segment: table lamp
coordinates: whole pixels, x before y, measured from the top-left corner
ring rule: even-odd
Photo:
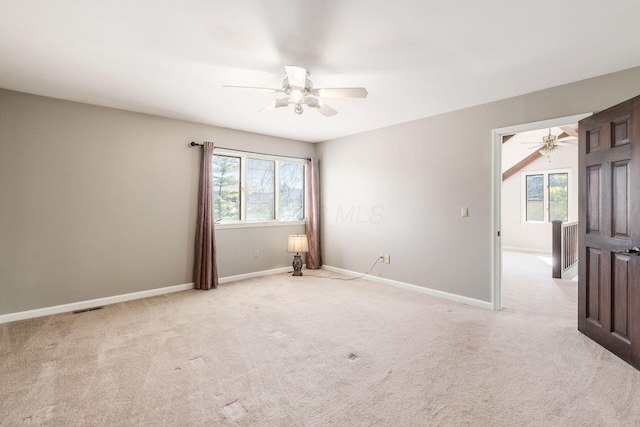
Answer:
[[[295,276],[301,276],[303,275],[301,271],[303,265],[300,254],[301,252],[305,253],[309,251],[307,236],[298,234],[296,235],[288,235],[288,247],[287,251],[290,253],[295,253],[292,264],[294,271],[292,275]]]

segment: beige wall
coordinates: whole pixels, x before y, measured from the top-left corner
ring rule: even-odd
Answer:
[[[509,99],[318,144],[301,143],[198,124],[0,90],[0,315],[191,282],[198,151],[187,146],[188,141],[212,140],[227,147],[306,157],[317,150],[321,158],[323,257],[327,265],[365,273],[380,254],[391,254],[392,264],[376,266],[373,275],[484,301],[491,300],[491,129],[600,110],[640,94],[640,67],[630,70]],[[301,226],[288,227],[218,230],[220,277],[289,266],[291,257],[284,250],[285,235],[301,231]],[[460,207],[469,207],[469,218],[460,218]],[[261,258],[253,259],[254,248],[260,250]]]
[[[640,67],[625,71],[467,109],[339,139],[320,143],[317,150],[322,164],[324,263],[328,265],[358,272],[366,272],[380,254],[391,254],[392,264],[376,266],[373,274],[392,280],[446,292],[485,302],[491,301],[492,185],[492,129],[598,111],[640,94]],[[469,218],[460,217],[460,207],[469,207]]]
[[[199,164],[198,149],[189,147],[189,141],[211,140],[226,147],[306,157],[314,153],[314,145],[198,124],[8,91],[0,89],[0,314],[11,313],[192,282],[193,239]],[[291,256],[286,251],[286,235],[303,231],[302,226],[220,230],[217,234],[220,277],[290,266]],[[253,259],[253,249],[260,249],[260,258]]]

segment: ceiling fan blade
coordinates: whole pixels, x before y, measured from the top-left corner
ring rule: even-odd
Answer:
[[[319,99],[317,97],[313,96],[305,96],[303,103],[312,108],[318,108],[320,105],[321,104]]]
[[[316,90],[317,96],[321,97],[332,98],[366,98],[368,94],[367,89],[360,87],[353,88],[319,88]]]
[[[539,145],[527,148],[530,149],[537,149],[541,148],[545,146],[545,144],[539,144]]]
[[[223,87],[228,88],[234,88],[245,89],[261,91],[273,93],[282,93],[285,92],[281,89],[266,88],[260,87],[239,86],[229,85],[223,85]]]
[[[258,112],[263,112],[273,110],[275,107],[275,103],[273,102],[267,106],[259,110]]]
[[[325,116],[329,117],[332,116],[336,115],[338,113],[336,110],[329,106],[323,103],[321,103],[316,109],[315,107],[316,110]]]
[[[325,116],[332,116],[338,113],[337,111],[331,107],[323,103],[321,100],[314,96],[308,96],[304,98],[304,103],[309,107],[315,109]]]
[[[307,74],[307,70],[303,68],[294,66],[285,66],[288,81],[291,86],[304,88],[306,85]]]

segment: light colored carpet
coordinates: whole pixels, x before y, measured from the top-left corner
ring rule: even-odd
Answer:
[[[550,279],[550,267],[535,255],[506,252],[504,276],[505,310],[497,313],[361,280],[346,282],[311,277],[329,272],[308,272],[300,279],[284,274],[226,284],[213,291],[190,291],[108,306],[104,310],[75,315],[65,314],[0,325],[0,423],[4,426],[42,425],[61,426],[590,426],[640,426],[640,373],[579,333],[576,328],[576,282]]]

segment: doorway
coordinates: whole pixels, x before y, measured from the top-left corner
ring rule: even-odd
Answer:
[[[557,136],[562,127],[575,125],[580,120],[591,115],[590,113],[494,129],[492,133],[493,164],[492,215],[494,219],[492,229],[493,234],[492,263],[492,309],[498,311],[502,309],[502,282],[503,264],[502,253],[504,244],[509,242],[514,249],[513,231],[519,226],[526,238],[525,230],[535,236],[545,232],[549,228],[548,235],[550,236],[549,214],[554,210],[549,208],[552,201],[548,201],[548,194],[544,191],[538,192],[542,197],[536,197],[536,191],[530,191],[533,195],[529,201],[526,197],[522,197],[516,202],[516,208],[509,209],[508,214],[504,214],[503,205],[505,195],[503,191],[503,170],[503,156],[512,156],[511,153],[504,152],[504,143],[520,134],[518,143],[535,143],[529,139],[544,135],[544,130],[556,130],[552,135]],[[509,183],[504,185],[513,191],[513,187],[517,188],[517,194],[526,194],[527,178],[532,188],[536,185],[542,185],[542,190],[548,185],[549,173],[542,170],[530,174],[531,178],[521,172],[526,170],[527,165],[520,167],[509,167],[511,174]],[[530,165],[535,161],[540,165],[542,156],[538,154],[527,155]],[[516,146],[518,151],[529,150],[537,153],[546,147],[533,145],[533,149]],[[545,245],[545,239],[541,239],[535,246],[540,252],[546,252]],[[572,209],[568,207],[572,219],[577,217],[577,204]],[[505,240],[504,231],[510,232],[509,238]],[[552,158],[555,154],[549,152],[549,160],[553,162]],[[577,187],[577,173],[574,180]],[[527,214],[531,220],[527,222]],[[525,226],[521,226],[524,221]]]

